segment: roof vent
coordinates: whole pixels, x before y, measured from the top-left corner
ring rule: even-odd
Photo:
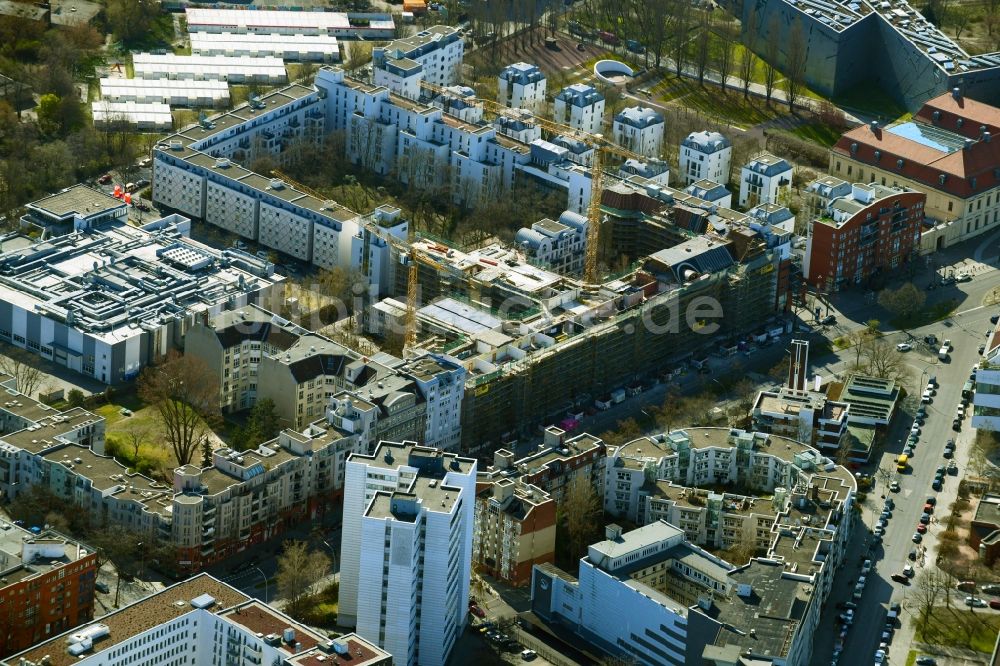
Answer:
[[[987,130],[982,133],[982,140],[988,144],[991,140],[991,132]]]
[[[870,123],[870,128],[873,133],[877,134],[879,129],[879,124],[877,120],[872,120]]]
[[[940,174],[939,177],[939,184],[943,185],[945,184],[947,179],[947,175],[945,174]]]
[[[850,150],[852,154],[857,153],[858,149],[858,145],[856,142],[852,142],[850,148]]]
[[[962,96],[961,92],[959,87],[954,87],[952,90],[952,97],[956,100],[960,100]]]
[[[228,158],[217,158],[214,165],[218,168],[225,169],[227,168],[232,164]]]
[[[973,139],[967,138],[964,140],[963,149],[967,150],[971,149],[974,144],[975,143]]]
[[[902,159],[897,159],[897,160],[896,164],[897,168],[902,169],[904,165],[904,160]]]
[[[932,113],[932,121],[936,123],[940,120],[940,111],[936,110]]]
[[[192,607],[202,609],[209,608],[215,604],[216,602],[215,598],[208,594],[203,594],[189,601]]]
[[[280,190],[284,189],[285,185],[284,181],[280,179],[275,178],[270,180],[270,184],[269,185],[271,189],[276,190]]]

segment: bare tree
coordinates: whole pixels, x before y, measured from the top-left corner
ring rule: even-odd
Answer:
[[[642,430],[635,418],[630,418],[618,422],[616,430],[603,432],[600,437],[608,447],[618,447],[641,436]]]
[[[211,424],[219,417],[219,387],[217,378],[202,360],[172,351],[163,362],[145,369],[138,379],[138,392],[141,399],[155,408],[167,440],[179,465],[189,464],[203,437],[208,436]]]
[[[780,44],[779,37],[781,30],[780,22],[776,13],[771,16],[768,22],[766,33],[768,37],[765,46],[764,59],[764,78],[765,96],[767,104],[770,104],[775,86],[778,78],[777,63],[780,53]]]
[[[45,377],[44,373],[34,364],[36,360],[31,353],[18,347],[8,346],[0,357],[0,372],[13,378],[15,390],[24,395],[30,397],[36,392]]]
[[[792,26],[787,47],[785,88],[789,110],[792,110],[804,86],[807,61],[807,46],[801,21],[797,17]]]
[[[697,33],[694,38],[694,62],[699,84],[704,84],[704,79],[710,63],[711,49],[711,32],[709,18],[710,15],[706,12],[702,12],[697,28]]]
[[[671,19],[669,32],[670,54],[674,61],[675,75],[680,79],[687,63],[688,41],[690,37],[689,32],[691,21],[691,3],[686,0],[673,0],[670,13]]]
[[[748,11],[747,23],[743,31],[743,48],[737,75],[740,80],[744,98],[748,99],[750,87],[756,69],[757,57],[752,48],[753,42],[756,38],[759,27],[759,15],[754,4],[752,4]]]
[[[588,478],[584,475],[577,475],[570,483],[561,501],[560,511],[565,525],[570,554],[574,559],[581,554],[591,538],[595,533],[595,526],[599,523],[598,518],[601,511],[601,502]]]
[[[860,355],[861,363],[857,369],[870,376],[893,380],[899,383],[905,383],[908,377],[906,370],[906,365],[902,357],[892,344],[881,338],[869,336],[859,345],[861,349]]]
[[[927,568],[917,579],[910,597],[916,602],[918,616],[917,620],[922,632],[926,631],[933,619],[934,609],[941,595],[950,596],[946,581],[940,572],[934,568]]]
[[[330,572],[331,560],[326,554],[318,550],[310,550],[307,543],[303,541],[292,541],[285,544],[283,552],[277,559],[278,569],[275,576],[279,593],[286,601],[285,608],[291,617],[300,618],[305,610],[304,601],[314,592],[316,587]]]
[[[147,439],[151,431],[151,428],[141,423],[131,423],[124,431],[124,436],[132,455],[132,462],[137,464],[141,446]]]
[[[719,72],[720,82],[724,91],[728,80],[732,74],[735,66],[736,42],[737,37],[734,31],[734,27],[728,19],[723,19],[717,27],[715,32],[718,42],[714,59],[715,69]]]

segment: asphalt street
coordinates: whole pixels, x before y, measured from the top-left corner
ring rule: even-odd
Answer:
[[[903,605],[902,626],[898,626],[889,650],[890,663],[905,663],[913,637],[911,586],[891,581],[890,575],[901,572],[906,564],[914,564],[918,576],[925,567],[934,565],[937,533],[942,529],[935,516],[948,513],[948,506],[955,500],[958,483],[965,471],[974,432],[967,417],[959,434],[952,430],[952,421],[961,398],[961,390],[979,356],[978,349],[992,328],[989,320],[1000,308],[982,306],[983,297],[1000,283],[1000,272],[980,269],[972,282],[936,291],[940,298],[954,298],[957,291],[962,303],[953,317],[918,329],[888,333],[890,343],[911,342],[915,349],[902,353],[912,376],[909,397],[891,428],[886,445],[864,470],[875,474],[876,484],[862,510],[864,530],[857,530],[850,556],[837,576],[814,641],[813,664],[831,664],[834,645],[840,634],[837,605],[850,600],[866,552],[873,558],[875,569],[870,573],[853,624],[844,641],[839,664],[871,663],[881,638],[889,602],[899,602]],[[923,387],[930,376],[936,376],[939,387],[931,403],[909,471],[899,475],[895,470],[895,458],[901,453]],[[942,492],[936,494],[930,487],[938,467],[949,462],[942,455],[946,440],[955,439],[958,445],[955,459],[959,466],[958,476],[946,475]],[[879,518],[886,495],[894,498],[895,508],[887,526],[883,544],[870,548],[870,530]],[[937,496],[937,509],[921,545],[912,541],[927,496]],[[930,333],[952,340],[953,348],[948,361],[938,361],[935,350],[920,341]],[[819,371],[842,375],[850,358],[841,353],[837,359],[820,367]],[[886,469],[902,488],[898,493],[889,492],[888,479],[880,480],[877,468]],[[838,318],[845,330],[856,327],[863,319],[852,322],[850,316],[838,310]],[[912,550],[917,552],[916,562],[907,558]],[[956,594],[952,602],[961,602],[962,595]]]

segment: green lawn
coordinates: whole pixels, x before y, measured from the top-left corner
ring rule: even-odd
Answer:
[[[840,132],[820,122],[801,125],[795,128],[790,132],[799,138],[818,144],[826,148],[834,145],[841,136]]]
[[[668,77],[664,79],[652,89],[653,97],[664,102],[676,102],[680,105],[694,109],[707,117],[720,123],[748,127],[786,114],[787,106],[775,103],[768,107],[763,100],[752,96],[745,100],[741,92],[731,90],[724,92],[716,85],[707,84],[703,86],[693,80]]]
[[[983,611],[973,611],[936,607],[928,625],[926,634],[917,622],[915,641],[925,643],[945,646],[966,648],[985,653],[992,653],[1000,626],[1000,616]]]

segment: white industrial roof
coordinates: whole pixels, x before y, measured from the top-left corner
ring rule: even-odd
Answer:
[[[235,57],[220,55],[193,55],[187,56],[171,54],[160,55],[147,53],[134,53],[133,58],[134,77],[148,79],[170,78],[183,75],[193,75],[196,79],[209,78],[224,78],[232,75],[241,74],[247,77],[266,77],[272,79],[286,77],[286,72],[283,59],[271,56],[257,58]]]
[[[101,78],[100,85],[102,97],[109,98],[113,101],[128,101],[114,99],[131,97],[142,98],[154,97],[173,98],[184,96],[193,101],[208,98],[218,101],[228,100],[229,96],[228,84],[224,81],[183,81],[163,79],[119,79]]]
[[[315,30],[344,29],[351,28],[347,13],[267,10],[215,9],[187,7],[186,12],[188,29],[195,32],[199,26],[212,26],[233,27],[241,29],[254,28],[297,28]]]
[[[144,125],[151,124],[163,127],[172,127],[172,115],[169,105],[161,103],[113,102],[105,100],[92,102],[92,114],[94,123],[102,123],[109,120],[122,119],[134,124]]]
[[[321,53],[327,55],[339,55],[339,47],[337,38],[329,35],[300,35],[212,33],[190,32],[192,52],[202,54],[220,53],[229,54],[250,53],[260,55],[274,55],[280,57],[287,54],[298,54]]]

